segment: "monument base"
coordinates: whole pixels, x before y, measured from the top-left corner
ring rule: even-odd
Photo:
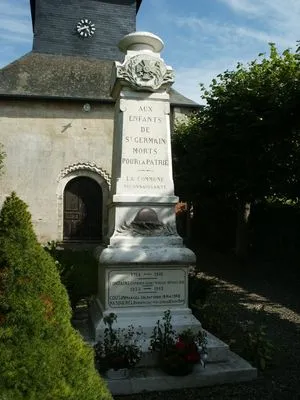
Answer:
[[[174,377],[166,374],[155,365],[155,359],[151,353],[145,353],[145,356],[139,366],[130,371],[128,378],[120,380],[114,380],[103,377],[106,381],[109,388],[113,395],[127,395],[149,391],[164,391],[177,389],[201,387],[248,381],[253,380],[257,378],[257,370],[251,366],[248,362],[229,350],[229,346],[208,332],[207,333],[207,339],[208,361],[205,368],[200,365],[196,365],[193,372],[189,375],[181,377]],[[95,343],[87,322],[87,318],[83,318],[81,322],[76,324],[76,327],[84,338],[89,344],[94,345]]]
[[[194,316],[188,306],[188,276],[190,265],[194,263],[194,253],[183,246],[171,246],[163,248],[143,247],[120,247],[110,246],[99,255],[99,287],[103,289],[90,305],[90,318],[92,329],[93,342],[97,342],[103,338],[105,326],[103,318],[111,313],[117,314],[117,320],[114,324],[115,328],[127,329],[129,325],[142,328],[145,338],[142,345],[144,355],[139,365],[151,367],[155,366],[156,360],[149,351],[150,339],[158,319],[161,323],[165,311],[170,310],[172,327],[178,334],[184,330],[189,329],[196,333],[201,329],[201,324]],[[227,345],[207,332],[207,351],[210,362],[222,362],[227,360],[229,350]]]
[[[249,381],[253,380],[257,378],[257,370],[240,357],[230,351],[227,361],[216,363],[208,363],[204,369],[201,365],[195,365],[193,373],[186,376],[171,376],[156,368],[144,368],[142,367],[133,369],[127,379],[115,381],[109,379],[105,379],[109,388],[113,395],[127,395],[155,391],[181,390],[187,388],[192,388],[217,385],[240,382]]]

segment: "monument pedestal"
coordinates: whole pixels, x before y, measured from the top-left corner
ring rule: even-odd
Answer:
[[[173,327],[179,332],[188,328],[198,332],[201,326],[199,322],[192,314],[188,306],[188,278],[189,266],[195,262],[195,256],[189,249],[182,247],[168,247],[161,245],[165,247],[157,246],[142,247],[138,246],[110,246],[102,252],[100,257],[99,276],[99,295],[93,307],[92,317],[94,329],[94,335],[96,339],[101,337],[104,329],[103,316],[114,312],[118,317],[116,326],[124,328],[131,324],[135,326],[142,326],[147,338],[149,339],[157,320],[161,319],[166,309],[171,311]]]

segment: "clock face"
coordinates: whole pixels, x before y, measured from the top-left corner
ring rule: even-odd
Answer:
[[[86,19],[82,19],[77,23],[76,27],[76,31],[81,38],[86,38],[90,37],[94,35],[96,29],[95,26],[90,20]]]

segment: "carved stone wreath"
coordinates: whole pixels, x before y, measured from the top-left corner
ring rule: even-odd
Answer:
[[[174,81],[174,73],[172,69],[166,66],[164,62],[159,58],[145,54],[141,54],[132,57],[123,64],[117,64],[117,78],[123,79],[130,83],[130,85],[136,89],[154,91],[165,85],[171,85]]]
[[[169,224],[161,224],[154,227],[153,226],[152,224],[147,224],[145,223],[144,225],[132,223],[129,224],[125,223],[125,224],[121,226],[116,230],[119,235],[130,236],[145,236],[149,237],[154,236],[173,236],[177,234],[176,230]]]

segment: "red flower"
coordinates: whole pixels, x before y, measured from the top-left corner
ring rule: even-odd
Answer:
[[[184,342],[180,340],[178,340],[175,345],[177,349],[182,350],[186,348],[184,347],[186,347]]]

